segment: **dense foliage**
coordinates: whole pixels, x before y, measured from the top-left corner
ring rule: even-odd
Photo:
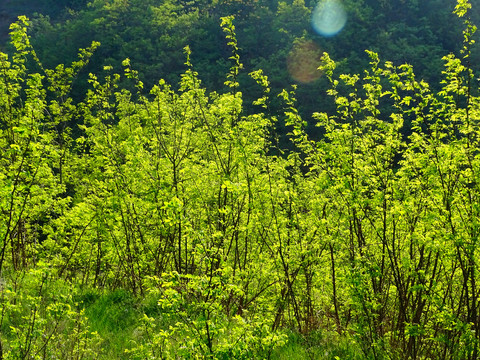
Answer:
[[[280,357],[295,334],[305,339],[305,357],[388,359],[478,359],[480,333],[478,267],[480,172],[480,97],[476,96],[477,80],[471,66],[471,49],[476,28],[467,20],[471,5],[465,0],[459,0],[454,12],[465,22],[462,56],[445,55],[441,88],[437,91],[415,76],[412,66],[381,63],[377,54],[369,50],[370,65],[361,74],[335,75],[336,63],[324,52],[320,67],[330,86],[328,92],[336,110],[334,114],[318,112],[313,115],[324,136],[313,141],[305,130],[306,123],[296,107],[295,88],[279,93],[294,150],[285,154],[278,146],[274,130],[280,115],[273,115],[270,104],[277,99],[261,69],[248,74],[259,88],[254,111],[246,111],[240,80],[242,64],[232,17],[222,17],[222,26],[230,53],[224,91],[206,91],[193,65],[191,48],[183,49],[186,68],[176,89],[162,79],[148,91],[126,57],[121,75],[106,65],[103,74],[89,74],[89,89],[80,101],[72,101],[73,83],[100,45],[95,42],[81,50],[73,63],[50,68],[39,59],[27,35],[28,20],[24,17],[11,26],[12,57],[0,52],[0,359],[91,359],[100,358],[163,359],[178,358],[243,359]],[[117,310],[118,327],[134,329],[117,343],[111,327],[98,322]],[[411,134],[405,136],[401,130],[408,121]]]
[[[247,73],[260,68],[268,74],[272,90],[277,92],[294,82],[298,84],[297,95],[299,111],[305,119],[310,121],[313,112],[329,108],[330,102],[322,96],[326,89],[327,83],[316,76],[296,76],[291,63],[313,61],[313,70],[320,65],[318,59],[324,50],[337,61],[341,73],[360,73],[369,65],[364,50],[369,49],[378,53],[381,58],[388,59],[396,65],[408,63],[413,65],[419,78],[428,81],[435,90],[439,89],[441,58],[451,52],[458,52],[461,41],[462,23],[450,15],[455,5],[455,0],[341,0],[349,19],[344,29],[336,37],[324,37],[316,33],[311,26],[312,12],[318,2],[313,0],[287,0],[283,1],[261,0],[195,0],[191,1],[171,0],[70,0],[66,1],[42,0],[34,1],[16,0],[10,12],[20,14],[39,12],[32,19],[31,30],[32,42],[46,67],[54,68],[56,64],[74,62],[78,48],[86,48],[93,39],[102,44],[84,72],[80,73],[72,94],[74,100],[81,100],[86,92],[86,78],[89,72],[99,73],[104,66],[113,66],[116,72],[121,72],[121,62],[128,56],[148,89],[160,78],[175,86],[185,69],[183,47],[189,45],[192,50],[192,61],[201,71],[199,75],[208,92],[223,88],[223,77],[228,68],[229,51],[222,40],[223,36],[218,24],[221,16],[234,15],[242,60]],[[261,93],[254,91],[254,83],[247,75],[240,75],[239,83],[250,90],[244,94],[246,111],[256,111],[249,105]],[[276,111],[281,111],[281,104],[272,98],[271,107]],[[475,21],[480,20],[480,13],[474,8],[470,15]],[[471,55],[475,61],[480,60],[478,52]],[[312,54],[301,50],[310,45]],[[313,135],[316,131],[313,126],[307,130]]]

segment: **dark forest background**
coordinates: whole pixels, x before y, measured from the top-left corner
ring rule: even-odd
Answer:
[[[319,65],[320,57],[325,50],[338,64],[339,73],[361,73],[369,64],[365,49],[377,52],[381,59],[392,61],[396,65],[407,63],[413,65],[416,75],[438,89],[441,77],[442,57],[450,53],[458,53],[462,45],[462,20],[451,16],[456,3],[452,0],[343,0],[348,17],[346,27],[334,37],[324,37],[315,33],[311,26],[311,13],[317,2],[312,0],[275,1],[269,0],[161,0],[97,0],[29,1],[4,1],[0,7],[0,38],[5,45],[8,38],[8,26],[18,15],[25,14],[32,18],[32,23],[29,32],[38,55],[45,66],[52,68],[61,63],[68,63],[75,60],[78,49],[88,47],[92,41],[99,41],[101,45],[87,67],[80,75],[73,96],[80,99],[86,91],[86,80],[89,72],[98,73],[105,66],[110,65],[118,72],[121,68],[121,62],[128,57],[148,90],[161,78],[172,84],[178,84],[181,73],[185,70],[183,49],[187,44],[192,48],[192,63],[202,71],[200,77],[207,90],[220,90],[223,86],[223,76],[228,70],[229,49],[223,40],[223,33],[219,26],[220,16],[234,15],[239,47],[244,70],[240,74],[240,83],[252,90],[244,93],[248,105],[260,94],[247,73],[260,68],[269,76],[273,92],[277,93],[294,83],[298,84],[297,95],[299,111],[308,120],[317,109],[333,110],[323,95],[327,85],[326,79],[316,77],[314,81],[297,81],[288,70],[288,61],[308,62],[316,58],[310,66]],[[474,23],[480,18],[479,10],[474,8],[469,15]],[[472,62],[480,62],[480,51],[473,49]],[[271,103],[275,112],[281,106],[278,100]],[[315,129],[309,129],[313,136]]]

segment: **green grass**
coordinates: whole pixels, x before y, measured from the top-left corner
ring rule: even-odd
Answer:
[[[99,359],[118,360],[128,358],[124,350],[134,348],[145,341],[141,330],[143,314],[155,318],[158,328],[168,328],[170,323],[182,319],[163,319],[162,311],[158,304],[158,297],[154,295],[148,295],[143,299],[125,290],[116,290],[74,289],[61,281],[53,281],[47,283],[44,289],[44,308],[50,303],[54,303],[56,298],[62,299],[61,295],[65,295],[74,291],[72,302],[76,308],[84,310],[89,332],[97,332],[102,339],[100,345],[96,344],[92,349]],[[319,359],[363,359],[361,351],[353,340],[352,336],[345,334],[340,335],[333,331],[319,330],[306,335],[291,331],[288,335],[288,342],[283,346],[274,350],[270,355],[270,359],[286,360]],[[19,324],[19,317],[27,315],[28,306],[24,312],[5,318],[2,326],[3,340],[8,342],[13,340],[12,334],[9,334],[9,326]],[[27,274],[22,280],[22,286],[33,295],[38,291],[38,280],[31,274]],[[176,334],[176,340],[180,339],[182,335]]]
[[[305,359],[326,360],[342,359],[343,360],[359,360],[364,358],[360,348],[355,343],[352,338],[338,335],[336,332],[330,331],[318,330],[306,336],[296,333],[290,332],[288,341],[286,345],[274,351],[271,358],[277,360],[301,360]]]
[[[89,320],[90,330],[97,331],[103,340],[102,347],[105,358],[112,359],[120,359],[124,358],[124,350],[129,347],[131,341],[134,337],[134,333],[137,326],[142,315],[142,311],[136,298],[128,292],[123,290],[116,290],[112,292],[102,293],[90,290],[81,296],[80,298],[85,308],[85,314]]]
[[[155,317],[161,317],[160,310],[155,300],[147,298],[141,301],[130,293],[123,290],[103,293],[91,290],[81,295],[81,300],[85,308],[85,315],[88,317],[91,331],[97,331],[104,341],[102,345],[104,359],[125,359],[125,349],[133,346],[132,341],[136,339],[136,330],[140,324],[143,313]],[[352,337],[340,335],[333,331],[318,330],[306,336],[294,332],[290,332],[287,344],[273,351],[270,359],[281,360],[294,360],[313,359],[317,360],[330,359],[354,360],[363,358],[360,348],[355,343]]]
[[[137,298],[132,294],[123,290],[116,290],[112,292],[102,292],[94,290],[88,290],[77,299],[82,303],[85,309],[85,314],[89,320],[90,330],[97,331],[103,340],[102,346],[103,350],[101,359],[125,359],[125,349],[131,348],[137,336],[136,330],[140,325],[140,320],[144,313],[157,318],[161,317],[160,310],[155,299],[148,298],[141,300]],[[280,348],[274,350],[271,355],[271,359],[280,360],[294,360],[313,359],[318,360],[329,359],[350,359],[354,360],[363,358],[361,351],[351,337],[341,336],[332,331],[318,330],[307,336],[290,331],[287,344]]]

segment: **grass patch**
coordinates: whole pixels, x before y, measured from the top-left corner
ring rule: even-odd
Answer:
[[[142,314],[138,301],[132,294],[124,290],[116,290],[112,292],[101,293],[101,292],[90,290],[81,296],[81,300],[85,308],[85,314],[88,318],[91,331],[97,331],[103,340],[102,344],[104,355],[109,359],[122,359],[125,357],[124,350],[129,347],[129,343],[134,337],[134,332],[138,324]]]
[[[279,360],[294,360],[313,359],[317,360],[328,359],[338,359],[359,360],[364,358],[363,353],[352,337],[343,335],[341,337],[337,332],[322,330],[318,330],[307,335],[303,335],[295,332],[290,332],[287,344],[284,346],[275,350],[272,354],[272,359]]]

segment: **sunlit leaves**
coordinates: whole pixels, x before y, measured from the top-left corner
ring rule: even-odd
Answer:
[[[255,103],[261,111],[246,113],[242,89],[237,79],[242,69],[232,18],[223,18],[223,27],[232,53],[226,91],[209,92],[202,87],[188,47],[184,49],[186,67],[177,89],[161,80],[146,94],[133,59],[125,58],[122,76],[106,65],[103,75],[90,74],[90,89],[79,104],[69,97],[75,77],[91,56],[97,45],[80,52],[78,62],[31,74],[21,56],[35,57],[21,21],[13,27],[18,53],[10,59],[1,54],[0,207],[0,260],[3,322],[11,327],[1,338],[9,340],[5,351],[30,355],[46,348],[53,355],[66,348],[77,355],[96,348],[97,335],[89,330],[79,304],[54,279],[71,282],[73,288],[127,289],[139,299],[149,297],[154,303],[140,320],[127,354],[139,359],[156,357],[265,358],[286,341],[285,328],[308,334],[318,330],[335,333],[360,347],[367,358],[431,357],[476,358],[478,338],[477,290],[479,223],[479,101],[472,87],[473,71],[465,57],[446,56],[441,91],[435,93],[425,81],[418,81],[412,66],[381,62],[377,54],[369,51],[370,65],[362,74],[335,75],[336,63],[326,54],[321,58],[335,112],[319,112],[313,115],[324,135],[315,141],[305,131],[308,124],[297,109],[295,88],[279,93],[285,109],[283,115],[270,115],[270,82],[260,69],[250,74],[263,91]],[[273,126],[282,116],[296,148],[286,154],[274,147]],[[125,17],[122,1],[105,4],[111,16]],[[77,137],[72,135],[68,122],[74,119],[80,122]],[[405,135],[406,122],[413,124]]]

